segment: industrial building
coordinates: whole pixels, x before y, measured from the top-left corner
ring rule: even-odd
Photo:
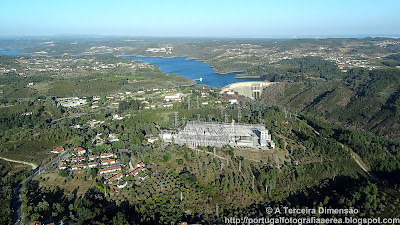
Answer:
[[[164,142],[168,142],[180,145],[185,145],[197,147],[197,146],[208,147],[221,147],[225,146],[250,148],[259,149],[269,149],[268,147],[275,148],[275,143],[272,141],[271,136],[265,126],[260,124],[239,124],[234,122],[230,123],[203,122],[197,121],[189,121],[183,129],[177,132],[167,131],[163,131],[161,135]]]
[[[88,104],[86,99],[81,99],[77,97],[72,97],[68,98],[57,98],[56,102],[58,107],[58,104],[62,105],[63,107],[70,108],[76,107]]]

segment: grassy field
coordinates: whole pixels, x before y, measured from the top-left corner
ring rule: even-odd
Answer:
[[[39,183],[39,187],[42,188],[53,188],[60,187],[60,189],[63,189],[65,196],[72,192],[76,191],[76,196],[79,197],[84,196],[84,195],[89,189],[92,185],[93,181],[89,176],[86,180],[84,179],[85,175],[85,170],[81,170],[83,171],[77,171],[73,173],[74,178],[70,181],[66,181],[67,178],[62,177],[55,173],[51,174],[42,174],[34,179],[40,181]]]
[[[6,98],[27,98],[31,97],[36,94],[36,90],[33,89],[22,85],[12,85],[8,86],[4,86],[2,89],[3,89],[3,97]]]
[[[104,80],[109,81],[113,81],[130,80],[143,80],[147,79],[143,76],[136,76],[132,75],[134,76],[115,76],[105,77]]]
[[[96,95],[100,93],[107,93],[112,92],[117,90],[120,85],[118,82],[110,82],[102,80],[90,81],[79,81],[66,80],[62,81],[58,81],[53,83],[48,86],[50,86],[48,90],[48,95],[52,96],[63,97],[73,96],[90,95]]]
[[[5,105],[1,105],[0,108],[0,116],[5,116],[5,115],[14,113],[24,109],[24,106],[19,104],[9,104]]]
[[[1,156],[6,158],[28,162],[31,162],[39,165],[49,161],[54,155],[49,153],[55,146],[59,146],[52,143],[46,143],[42,141],[29,141],[21,140],[17,142],[8,142],[1,145],[0,146],[1,149],[10,149],[7,151],[2,151]]]
[[[252,163],[257,162],[266,163],[270,161],[274,163],[276,159],[276,155],[279,155],[281,161],[284,160],[284,154],[278,154],[278,151],[276,150],[263,150],[245,149],[237,149],[233,152],[236,154],[234,155],[238,157],[242,156],[246,160],[252,161]]]

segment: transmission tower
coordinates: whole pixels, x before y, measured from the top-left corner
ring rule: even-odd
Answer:
[[[242,115],[241,110],[241,108],[239,104],[238,107],[238,122],[240,123]]]
[[[196,96],[197,108],[197,109],[201,108],[199,106],[199,96]]]
[[[178,112],[174,112],[174,123],[175,127],[178,127]]]
[[[289,112],[290,111],[285,108],[287,107],[284,107],[284,110],[285,118],[287,118],[287,116]]]
[[[190,96],[188,96],[188,108],[190,111],[191,107],[190,100]]]
[[[278,169],[279,167],[279,158],[280,157],[276,156],[276,162]]]
[[[227,114],[224,115],[225,119],[225,123],[229,123],[228,122],[229,115]]]

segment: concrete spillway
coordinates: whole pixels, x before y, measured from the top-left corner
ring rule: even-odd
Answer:
[[[262,93],[264,88],[270,85],[274,84],[274,83],[266,81],[251,81],[249,82],[240,82],[231,84],[226,86],[221,90],[226,91],[227,91],[231,90],[235,92],[238,92],[239,94],[249,98],[257,100],[261,98],[260,97]]]

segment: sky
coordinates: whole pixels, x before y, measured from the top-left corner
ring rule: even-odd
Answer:
[[[395,36],[400,35],[400,0],[229,0],[137,0],[2,0],[0,18],[0,36],[41,36],[64,35],[119,35],[142,36],[179,37],[252,37],[256,38],[269,37],[292,37],[313,36],[317,37],[342,36],[366,36],[370,35]]]

